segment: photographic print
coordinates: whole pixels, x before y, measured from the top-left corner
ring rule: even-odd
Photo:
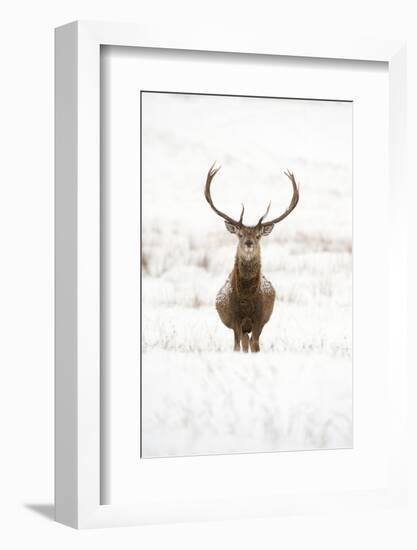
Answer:
[[[141,458],[352,448],[353,443],[352,400],[352,102],[345,101],[141,91],[141,214]]]

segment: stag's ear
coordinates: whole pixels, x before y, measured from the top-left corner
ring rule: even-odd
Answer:
[[[265,236],[269,235],[274,227],[274,224],[267,224],[262,227],[262,235]]]
[[[235,234],[237,231],[237,227],[234,225],[226,221],[225,220],[225,225],[228,231],[231,233]]]

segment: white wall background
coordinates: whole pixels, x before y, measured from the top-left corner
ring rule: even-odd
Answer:
[[[217,24],[246,27],[249,32],[262,32],[266,28],[283,35],[313,36],[319,34],[408,39],[409,176],[411,185],[414,180],[413,152],[417,150],[417,108],[411,98],[417,97],[417,39],[415,35],[414,2],[405,0],[382,2],[374,0],[356,0],[343,4],[331,0],[280,2],[260,0],[256,3],[218,0],[202,3],[187,0],[142,2],[137,0],[74,0],[70,2],[47,0],[15,0],[0,7],[1,72],[0,131],[2,158],[0,165],[1,198],[0,203],[1,274],[0,297],[0,362],[2,379],[0,387],[1,439],[0,468],[0,545],[5,548],[41,547],[46,548],[113,548],[117,545],[123,548],[230,548],[274,547],[334,549],[336,539],[338,549],[376,547],[383,549],[416,547],[417,535],[415,527],[417,484],[413,471],[411,503],[414,507],[408,511],[378,512],[348,516],[285,518],[241,522],[135,528],[79,533],[49,521],[53,496],[53,27],[75,19],[87,19],[176,24],[211,24],[214,32]],[[417,326],[416,290],[410,289],[410,327]],[[410,427],[410,463],[416,463],[415,424]],[[417,280],[416,246],[411,252],[410,280]],[[410,188],[410,211],[417,203],[416,185]],[[410,398],[416,386],[416,375],[411,371]],[[415,399],[410,400],[410,409],[416,419]],[[411,358],[416,365],[416,352],[410,347]]]

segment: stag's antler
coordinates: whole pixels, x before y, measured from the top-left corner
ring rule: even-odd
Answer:
[[[297,184],[293,173],[288,170],[283,173],[289,178],[292,184],[293,191],[293,195],[289,206],[283,214],[276,218],[267,222],[262,222],[268,214],[272,202],[270,202],[264,215],[260,218],[258,222],[258,226],[264,226],[276,224],[286,218],[297,205],[299,200],[299,188]]]
[[[221,217],[229,223],[237,227],[241,227],[242,226],[244,210],[244,206],[242,203],[242,209],[239,221],[237,221],[230,217],[226,214],[222,212],[215,207],[211,197],[210,188],[212,180],[216,174],[220,169],[220,167],[215,168],[215,162],[210,168],[207,177],[204,194],[207,201],[213,210]]]

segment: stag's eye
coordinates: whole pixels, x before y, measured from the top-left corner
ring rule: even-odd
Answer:
[[[261,235],[257,235],[256,238],[258,241],[260,239]]]
[[[243,234],[240,232],[238,232],[238,237],[241,238],[242,238]]]

